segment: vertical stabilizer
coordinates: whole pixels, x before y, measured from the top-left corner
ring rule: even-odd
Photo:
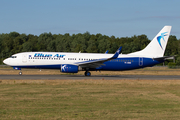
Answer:
[[[164,26],[163,28],[154,38],[143,50],[136,52],[128,54],[129,55],[133,55],[137,56],[135,55],[139,56],[150,57],[156,58],[157,57],[163,57],[166,47],[170,33],[171,29],[171,26]]]

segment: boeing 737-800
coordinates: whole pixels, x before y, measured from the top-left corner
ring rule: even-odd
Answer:
[[[120,54],[122,46],[114,54],[86,53],[78,53],[56,52],[28,52],[18,53],[13,55],[9,58],[5,59],[3,62],[8,65],[13,67],[14,69],[19,70],[22,68],[27,68],[48,69],[58,69],[62,72],[67,73],[76,73],[79,71],[85,71],[85,76],[89,76],[92,74],[88,71],[95,71],[99,70],[104,71],[120,71],[129,70],[147,67],[153,66],[160,63],[164,62],[167,57],[165,56],[164,58],[164,54],[170,33],[171,29],[171,26],[164,26],[164,27],[154,38],[143,50],[135,52],[128,54]],[[20,76],[22,73],[20,70]]]

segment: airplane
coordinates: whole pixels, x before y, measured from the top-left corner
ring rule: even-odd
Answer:
[[[47,69],[58,69],[61,71],[59,72],[68,73],[78,73],[78,71],[85,71],[84,75],[87,76],[91,76],[90,70],[91,71],[119,71],[130,70],[147,67],[151,67],[157,64],[164,62],[169,56],[164,56],[164,54],[170,33],[172,27],[170,26],[164,26],[162,29],[146,47],[142,50],[135,52],[127,54],[120,54],[122,47],[118,47],[120,48],[113,54],[101,53],[84,53],[78,52],[80,53],[60,52],[24,52],[15,54],[8,58],[3,61],[3,63],[9,66],[13,67],[13,69],[20,70],[19,75],[22,75],[21,68],[26,68]]]

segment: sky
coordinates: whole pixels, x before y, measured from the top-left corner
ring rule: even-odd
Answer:
[[[46,32],[54,34],[63,34],[67,33],[74,34],[89,32],[93,34],[101,33],[103,35],[119,37],[130,37],[136,35],[140,35],[145,34],[149,39],[153,39],[158,32],[166,25],[171,25],[172,27],[171,35],[175,35],[180,40],[180,0],[0,0],[0,33],[9,33],[15,31],[21,34],[23,33],[28,34],[40,35],[42,33]]]

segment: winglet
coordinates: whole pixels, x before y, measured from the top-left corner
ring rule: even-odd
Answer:
[[[110,51],[108,50],[104,53],[106,54]]]
[[[116,59],[119,55],[121,51],[122,47],[123,46],[119,47],[119,48],[115,53],[111,59]]]

